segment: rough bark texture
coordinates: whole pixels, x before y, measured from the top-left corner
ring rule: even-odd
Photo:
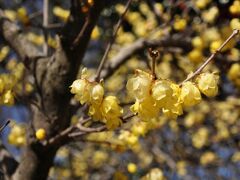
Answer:
[[[58,37],[58,46],[56,52],[50,57],[41,57],[41,53],[30,44],[15,24],[4,18],[3,13],[0,22],[1,26],[0,33],[9,44],[17,53],[30,70],[35,78],[36,87],[37,93],[34,100],[38,105],[31,105],[32,119],[28,132],[28,141],[18,166],[12,178],[16,180],[22,179],[27,180],[33,179],[36,180],[42,180],[47,178],[49,169],[52,165],[55,154],[57,150],[63,143],[56,144],[53,146],[45,146],[41,143],[37,141],[34,135],[35,130],[39,128],[43,128],[46,130],[48,138],[52,137],[68,126],[71,115],[69,108],[69,103],[71,96],[69,90],[70,85],[76,77],[80,65],[88,44],[92,30],[95,25],[100,14],[105,5],[105,1],[101,0],[95,1],[89,12],[84,14],[81,10],[80,1],[76,0],[71,0],[71,14],[68,21]]]

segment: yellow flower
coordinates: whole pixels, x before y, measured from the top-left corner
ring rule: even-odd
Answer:
[[[207,151],[209,152],[206,152],[202,155],[200,159],[200,163],[203,165],[205,165],[213,163],[217,160],[217,158],[216,154],[212,153],[214,152]]]
[[[221,40],[215,40],[217,41],[213,41],[210,45],[210,51],[213,53],[221,46],[222,42]]]
[[[169,97],[167,102],[163,108],[162,109],[163,113],[169,117],[170,118],[175,118],[173,119],[177,118],[177,116],[182,114],[183,113],[182,109],[182,105],[180,99],[181,90],[179,86],[177,84],[173,83],[171,83],[171,87],[173,91],[173,92],[172,96]]]
[[[96,84],[96,85],[92,87],[91,96],[91,103],[94,104],[100,104],[102,101],[104,94],[104,89],[102,85],[100,84]]]
[[[240,1],[239,0],[235,0],[231,6],[229,8],[230,13],[235,15],[239,15],[240,13]]]
[[[240,19],[238,18],[233,18],[230,22],[230,27],[233,29],[240,29]]]
[[[7,46],[5,46],[1,48],[0,53],[0,62],[4,60],[6,58],[10,51],[10,48]]]
[[[99,38],[100,34],[100,30],[98,26],[95,26],[93,30],[91,35],[91,39],[96,40]]]
[[[133,124],[132,129],[131,127],[131,131],[134,135],[138,136],[141,135],[145,135],[148,129],[147,128],[147,123],[143,122],[138,122],[140,123]]]
[[[144,99],[144,101],[141,101],[141,102],[137,100],[134,105],[133,104],[130,108],[132,112],[137,113],[140,118],[145,121],[147,121],[149,120],[157,117],[159,113],[160,109],[157,105],[153,98],[149,96],[148,98]]]
[[[232,64],[228,73],[228,75],[229,79],[234,80],[238,79],[239,77],[240,79],[240,65],[237,63],[233,64]]]
[[[145,72],[141,71],[136,71],[136,73],[133,77],[129,79],[126,86],[128,91],[136,100],[141,101],[145,99],[146,97],[150,96],[150,90],[152,79],[151,80],[151,75]]]
[[[90,98],[91,85],[90,84],[86,79],[78,79],[77,81],[76,79],[70,87],[71,87],[71,92],[72,94],[76,94],[76,98],[80,101],[81,104],[88,102],[89,102]]]
[[[180,31],[185,29],[187,24],[187,23],[186,19],[181,18],[183,19],[177,18],[174,23],[173,26],[173,27],[176,31]]]
[[[183,83],[181,90],[181,96],[180,96],[184,106],[187,107],[193,106],[197,104],[201,101],[201,95],[199,90],[192,82],[188,81],[188,82]]]
[[[198,129],[194,135],[193,133],[192,140],[193,146],[198,149],[200,149],[204,146],[207,145],[209,136],[209,132],[207,128],[203,127],[199,129]]]
[[[204,57],[202,53],[202,50],[200,49],[193,49],[193,50],[189,52],[188,57],[190,61],[197,63],[202,62]]]
[[[20,21],[25,24],[29,23],[29,19],[26,8],[24,7],[19,7],[21,8],[17,9],[17,16]]]
[[[192,44],[195,48],[200,49],[201,49],[205,46],[204,45],[202,38],[198,36],[194,37],[192,40]]]
[[[169,97],[173,95],[173,88],[172,90],[171,85],[169,81],[165,80],[160,80],[158,81],[157,81],[153,84],[152,89],[152,97],[156,100],[157,104],[161,107],[163,107],[167,101]]]
[[[46,131],[42,128],[41,128],[37,130],[35,134],[36,138],[39,140],[44,140],[46,137]]]
[[[158,168],[154,168],[150,170],[146,175],[141,178],[141,180],[165,180],[166,178],[165,179],[164,174],[162,170]]]
[[[66,21],[67,21],[68,18],[70,14],[70,11],[64,9],[59,6],[55,6],[53,9],[53,14],[61,19],[61,20]]]
[[[214,23],[214,22],[217,17],[219,13],[219,12],[218,8],[214,6],[215,7],[211,7],[210,9],[203,12],[202,13],[202,18],[205,22],[210,23]]]
[[[209,97],[213,97],[217,95],[218,91],[218,81],[219,77],[216,75],[212,73],[204,73],[200,75],[199,76],[197,79],[197,85],[200,91],[204,94]]]
[[[196,0],[195,5],[196,3],[197,8],[202,9],[203,9],[207,6],[210,1],[211,0]]]
[[[106,124],[108,129],[113,129],[117,127],[121,124],[121,120],[120,118],[123,113],[123,109],[119,106],[119,102],[117,98],[114,96],[108,96],[106,97],[105,97],[102,103],[101,108],[103,118],[106,120]]]
[[[4,90],[5,84],[3,79],[1,77],[0,80],[0,92],[1,94]]]
[[[128,172],[133,173],[135,173],[137,171],[137,167],[136,164],[132,163],[129,163],[127,167],[128,171]]]
[[[93,117],[94,120],[102,120],[103,117],[102,114],[101,110],[99,105],[90,105],[88,113],[88,115]]]
[[[13,105],[14,103],[14,97],[11,90],[8,90],[8,91],[4,93],[2,99],[3,97],[3,103],[7,105]]]
[[[8,142],[13,145],[18,146],[16,147],[22,146],[26,144],[26,130],[24,126],[22,125],[15,124],[11,129],[11,130],[8,136]]]

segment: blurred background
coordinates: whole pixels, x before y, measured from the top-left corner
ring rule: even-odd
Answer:
[[[215,72],[220,75],[219,94],[214,98],[203,97],[203,101],[195,107],[184,110],[184,114],[174,120],[162,116],[149,122],[140,121],[136,116],[119,130],[91,134],[75,142],[61,148],[57,154],[48,179],[145,179],[238,179],[240,175],[240,103],[239,95],[240,81],[240,40],[239,35],[226,46],[221,54],[217,55],[213,63],[209,64],[205,71]],[[124,19],[108,57],[109,62],[114,61],[116,56],[125,48],[133,47],[141,39],[151,42],[161,40],[165,41],[157,48],[160,54],[157,60],[156,73],[159,78],[170,79],[175,82],[179,83],[204,62],[204,60],[214,52],[235,29],[240,29],[240,0],[233,0],[134,0],[131,5],[129,10]],[[12,120],[10,125],[0,134],[2,142],[18,161],[25,142],[26,126],[31,120],[31,114],[21,95],[30,96],[34,91],[33,80],[28,75],[15,52],[0,38],[0,75],[9,78],[13,73],[19,77],[14,84],[15,104],[9,99],[9,106],[0,106],[0,120],[2,124],[8,119]],[[0,7],[9,19],[16,22],[30,41],[39,49],[43,49],[46,38],[49,49],[49,56],[53,53],[56,47],[56,36],[67,20],[69,15],[70,1],[63,1],[59,0],[49,1],[49,28],[43,28],[43,0],[0,0]],[[119,0],[109,1],[109,5],[103,12],[91,36],[91,40],[84,58],[82,67],[88,67],[89,77],[94,74],[113,32],[114,27],[122,13],[127,1]],[[135,69],[149,69],[149,57],[146,49],[140,49],[124,61],[119,68],[112,72],[110,76],[105,79],[104,83],[107,94],[114,94],[118,96],[126,109],[133,103],[133,99],[125,92],[126,80],[134,73]],[[72,117],[71,122],[75,123],[82,111],[78,111],[76,115]],[[82,8],[87,11],[86,1],[82,0]]]

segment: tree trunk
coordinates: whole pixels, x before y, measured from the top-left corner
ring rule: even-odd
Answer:
[[[57,149],[55,148],[50,149],[44,148],[39,144],[35,144],[31,146],[27,146],[25,150],[24,149],[24,154],[22,155],[22,159],[17,170],[14,174],[12,178],[14,180],[42,180],[47,179],[50,167],[52,166],[54,157]]]

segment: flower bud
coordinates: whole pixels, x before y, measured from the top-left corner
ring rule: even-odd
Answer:
[[[204,94],[209,97],[213,97],[217,95],[218,91],[218,81],[219,77],[216,75],[212,73],[204,73],[200,75],[197,79],[197,85],[200,91]]]
[[[144,100],[146,97],[150,96],[150,92],[151,80],[150,76],[148,76],[144,74],[136,74],[135,76],[129,79],[126,86],[128,91],[129,91],[130,95],[134,96],[135,98],[136,99],[140,101]]]
[[[37,139],[40,140],[42,140],[46,138],[46,131],[42,128],[41,128],[37,130],[35,134]]]
[[[104,93],[104,89],[102,85],[98,84],[96,85],[92,88],[91,97],[91,102],[94,104],[100,104],[102,101]]]
[[[182,84],[181,93],[180,97],[183,102],[183,104],[186,108],[187,107],[193,106],[197,104],[201,101],[201,95],[199,90],[192,82],[188,81],[189,82],[186,82]]]
[[[152,96],[156,101],[158,105],[162,107],[166,102],[168,98],[168,97],[172,96],[173,92],[173,91],[170,85],[170,82],[169,82],[165,80],[158,80],[160,81],[156,81],[152,87]]]

